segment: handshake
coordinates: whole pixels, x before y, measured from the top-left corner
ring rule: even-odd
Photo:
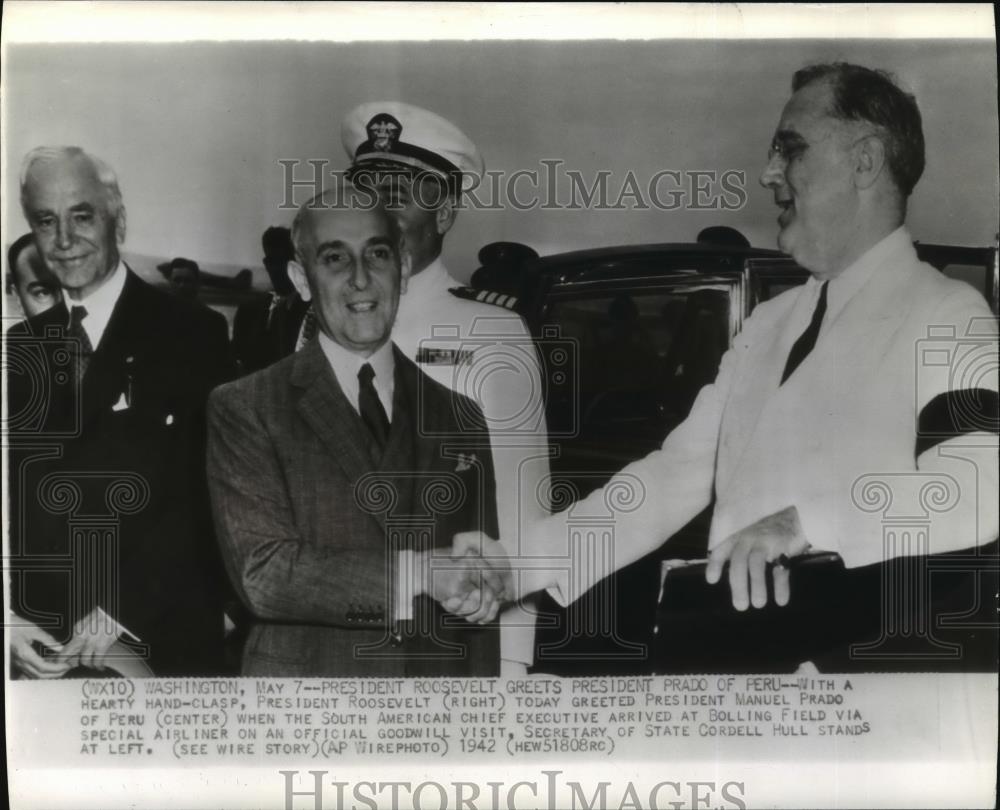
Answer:
[[[478,531],[456,533],[451,551],[425,552],[419,565],[418,592],[430,595],[446,610],[474,623],[491,622],[502,607],[535,591],[555,588],[570,602],[594,583],[613,573],[613,568],[594,564],[591,559],[601,560],[601,554],[579,553],[577,558],[557,560],[557,567],[573,573],[569,580],[554,571],[532,570],[520,564],[515,578],[508,554],[501,543]],[[780,607],[789,603],[791,592],[789,567],[798,558],[812,550],[801,524],[796,507],[791,506],[762,518],[734,533],[712,548],[705,563],[705,578],[708,585],[716,584],[727,574],[733,607],[739,611],[765,607],[771,599]],[[774,596],[769,595],[767,573],[770,562]],[[626,556],[625,561],[630,562],[635,556]]]
[[[502,607],[521,598],[516,591],[508,555],[501,543],[480,532],[465,532],[456,534],[450,556],[445,550],[429,551],[417,555],[418,575],[417,594],[428,594],[447,611],[465,618],[468,622],[482,624],[493,621]]]

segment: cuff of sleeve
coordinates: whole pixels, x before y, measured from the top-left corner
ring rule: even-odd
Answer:
[[[413,620],[413,601],[417,592],[416,584],[418,573],[416,569],[414,552],[410,550],[401,550],[397,556],[397,566],[395,612],[395,622],[408,621]]]
[[[118,638],[125,638],[136,643],[141,643],[141,640],[134,634],[116,620],[109,615],[99,606],[96,608],[98,615],[108,626]]]
[[[515,603],[500,613],[501,634],[500,638],[501,660],[520,663],[528,667],[533,663],[534,655],[535,625],[537,610],[537,599],[533,596],[529,596]]]

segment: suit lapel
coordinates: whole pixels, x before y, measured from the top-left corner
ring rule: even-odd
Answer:
[[[740,453],[734,456],[730,475],[735,475],[751,455],[750,449],[770,442],[776,431],[790,432],[787,426],[794,419],[799,425],[810,424],[863,389],[863,381],[872,378],[871,364],[879,362],[880,357],[872,354],[868,347],[887,345],[889,334],[899,329],[906,316],[905,308],[898,306],[898,290],[911,282],[906,278],[910,265],[903,263],[898,267],[890,262],[875,268],[866,282],[824,328],[822,335],[813,350],[783,385],[778,385],[790,346],[786,348],[781,325],[791,310],[782,317],[762,352],[760,361],[747,364],[755,370],[742,393],[732,401],[741,410],[736,416],[740,426],[729,433],[741,441]],[[829,379],[838,379],[837,392],[830,392]]]
[[[364,425],[344,394],[318,342],[313,341],[293,356],[292,384],[304,391],[296,406],[300,414],[322,443],[349,481],[355,482],[374,469],[363,434]]]
[[[765,410],[776,394],[785,360],[781,351],[783,331],[782,326],[787,315],[787,311],[770,331],[748,347],[749,356],[745,359],[736,382],[736,386],[727,399],[726,412],[723,418],[723,427],[726,441],[731,443],[729,471],[735,471],[752,442]],[[720,475],[726,475],[721,468]]]
[[[149,327],[144,322],[148,313],[144,301],[144,283],[126,267],[126,280],[101,340],[95,349],[83,381],[83,408],[82,417],[85,423],[101,412],[113,406],[120,395],[125,392],[127,385],[127,365],[141,349],[143,342],[143,330]]]
[[[419,369],[394,344],[395,382],[393,409],[393,425],[387,450],[387,457],[389,452],[398,453],[405,434],[412,443],[411,462],[413,469],[420,473],[434,468],[439,458],[437,454],[441,443],[427,437],[441,434],[438,428],[440,414],[435,409],[426,407],[426,396],[421,396],[423,386],[418,379]]]

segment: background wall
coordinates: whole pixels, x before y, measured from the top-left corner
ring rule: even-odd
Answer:
[[[274,42],[252,43],[17,45],[8,47],[3,110],[6,124],[3,241],[6,245],[26,228],[17,203],[17,172],[23,154],[36,144],[78,144],[107,159],[118,171],[128,212],[127,248],[149,272],[163,258],[183,254],[224,273],[251,266],[262,284],[259,233],[270,224],[288,224],[293,212],[278,209],[283,196],[281,159],[327,159],[335,169],[348,163],[340,143],[340,117],[361,100],[400,99],[431,108],[457,123],[480,145],[489,169],[542,169],[540,159],[559,159],[589,179],[607,169],[612,199],[631,169],[643,186],[659,169],[746,171],[747,204],[739,211],[676,210],[568,211],[466,210],[446,243],[446,258],[458,275],[468,276],[478,265],[475,252],[485,243],[502,239],[529,243],[542,253],[627,242],[691,240],[707,224],[726,224],[741,229],[757,246],[774,246],[777,210],[757,179],[794,70],[809,62],[843,59],[892,70],[916,95],[924,113],[929,165],[911,203],[910,228],[920,240],[990,245],[999,219],[996,43],[989,41],[719,41],[482,42],[363,44]]]

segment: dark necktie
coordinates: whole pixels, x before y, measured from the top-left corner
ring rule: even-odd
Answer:
[[[77,358],[77,380],[82,380],[85,374],[93,352],[93,348],[87,332],[82,323],[88,314],[86,308],[82,306],[72,306],[70,310],[70,324],[67,333],[69,337],[74,338],[79,342],[79,352]]]
[[[789,353],[781,380],[781,385],[785,382],[814,348],[827,307],[827,287],[829,282],[824,282],[810,323],[806,329],[795,342]]]
[[[390,423],[382,404],[372,382],[376,374],[370,364],[366,363],[361,366],[358,373],[359,385],[359,410],[380,454],[384,450],[390,427]]]

